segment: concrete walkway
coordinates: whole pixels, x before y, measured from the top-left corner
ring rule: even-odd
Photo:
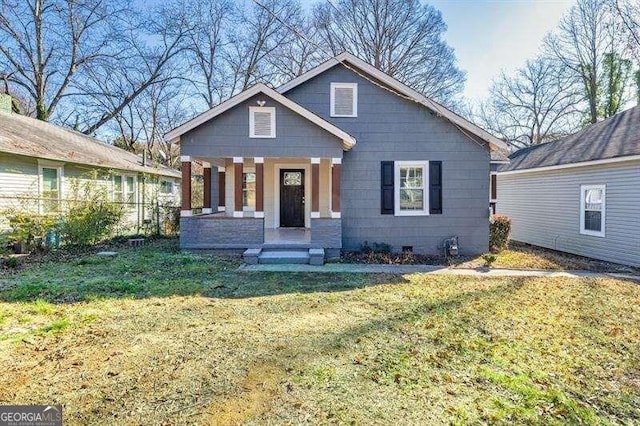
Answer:
[[[559,271],[527,269],[475,268],[451,268],[443,266],[421,265],[392,265],[370,264],[329,263],[322,266],[314,266],[306,264],[272,264],[244,265],[239,267],[239,271],[252,272],[279,272],[308,273],[312,272],[319,273],[382,273],[403,275],[408,274],[448,275],[480,277],[557,277],[580,278],[614,278],[640,281],[640,276],[636,275],[617,273],[602,273],[580,270]]]

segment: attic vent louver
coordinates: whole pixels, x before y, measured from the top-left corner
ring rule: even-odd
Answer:
[[[331,116],[336,117],[357,117],[357,83],[331,83]]]
[[[250,138],[275,138],[275,107],[250,107]]]

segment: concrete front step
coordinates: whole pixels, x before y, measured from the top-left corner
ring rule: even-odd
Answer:
[[[305,249],[296,248],[282,249],[273,249],[254,248],[246,250],[243,254],[244,262],[250,265],[259,264],[300,264],[323,265],[325,256],[324,249],[319,248]]]
[[[310,259],[309,250],[271,250],[269,251],[263,251],[258,257],[258,262],[261,264],[308,264]]]

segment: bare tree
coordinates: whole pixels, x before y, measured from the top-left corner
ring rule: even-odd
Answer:
[[[620,18],[626,30],[626,34],[628,38],[629,49],[631,53],[636,59],[636,61],[640,63],[640,0],[611,0],[612,6],[614,10]]]
[[[186,17],[186,10],[180,2],[165,5],[154,11],[149,18],[136,22],[131,23],[128,33],[122,33],[122,44],[127,47],[117,55],[104,58],[99,67],[93,67],[86,72],[86,77],[77,88],[78,95],[83,96],[84,118],[81,131],[91,134],[117,116],[133,101],[153,85],[180,77],[184,65],[181,56],[187,49],[185,42],[192,29]]]
[[[194,30],[189,34],[188,43],[189,54],[186,61],[193,66],[191,74],[191,81],[200,97],[205,101],[209,109],[228,96],[227,83],[228,79],[228,67],[225,56],[225,51],[228,47],[228,32],[232,31],[234,7],[234,3],[230,0],[204,0],[197,2],[193,2],[187,6],[187,17]]]
[[[454,50],[443,40],[442,36],[446,29],[441,13],[432,6],[422,3],[418,0],[331,0],[314,8],[314,21],[323,42],[335,54],[348,51],[364,59],[383,71],[431,97],[451,105],[454,95],[461,93],[465,80],[465,74],[457,67]]]
[[[489,100],[481,105],[478,117],[483,126],[510,143],[513,147],[518,148],[540,143],[574,132],[579,128],[581,112],[579,107],[583,97],[580,83],[569,73],[565,73],[563,65],[547,58],[539,57],[529,61],[512,76],[508,76],[503,73],[491,86]]]
[[[62,99],[68,95],[68,91],[78,74],[101,58],[111,54],[110,40],[113,35],[108,23],[119,15],[127,13],[127,2],[120,0],[0,0],[0,75],[23,94],[34,101],[37,119],[48,120]]]
[[[582,82],[588,107],[588,123],[596,123],[604,110],[599,108],[602,94],[609,88],[601,85],[602,80],[601,76],[606,55],[622,55],[624,47],[620,40],[621,24],[608,5],[606,0],[579,0],[562,19],[557,30],[548,35],[545,41],[546,51],[564,64],[568,70],[578,77]]]
[[[291,42],[279,46],[268,59],[269,63],[275,72],[274,83],[281,84],[299,76],[328,58],[328,54],[318,47],[322,44],[317,29],[310,20],[305,20],[300,28],[295,28],[295,36]]]
[[[300,5],[294,0],[260,0],[238,10],[237,26],[229,36],[229,48],[227,54],[227,60],[230,67],[232,82],[230,88],[229,96],[239,91],[246,89],[260,80],[270,81],[275,74],[267,59],[281,46],[289,43],[294,39],[295,34],[290,27],[299,27],[301,19]]]

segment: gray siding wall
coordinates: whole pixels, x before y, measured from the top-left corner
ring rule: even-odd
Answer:
[[[533,173],[509,175],[498,174],[498,212],[510,216],[512,220],[512,239],[540,246],[603,260],[632,265],[640,267],[640,161],[633,162]],[[580,234],[580,186],[587,184],[606,184],[605,214],[605,238]]]
[[[325,130],[271,99],[265,95],[259,94],[242,103],[187,133],[181,136],[181,155],[187,155],[204,158],[227,157],[307,157],[338,158],[342,157],[342,149],[341,140]],[[249,138],[249,106],[257,106],[258,99],[266,101],[265,107],[276,107],[276,138]]]
[[[342,216],[343,248],[356,250],[363,241],[390,243],[396,251],[403,246],[413,246],[415,252],[438,253],[443,240],[454,235],[460,236],[460,246],[462,254],[475,254],[488,251],[488,214],[490,157],[488,150],[471,140],[452,124],[432,114],[424,107],[380,88],[342,66],[337,66],[288,92],[286,96],[357,138],[357,146],[344,154],[342,170]],[[400,217],[380,214],[380,196],[381,160],[441,160],[443,169],[443,214],[417,217]],[[330,82],[358,82],[358,118],[330,118]]]

